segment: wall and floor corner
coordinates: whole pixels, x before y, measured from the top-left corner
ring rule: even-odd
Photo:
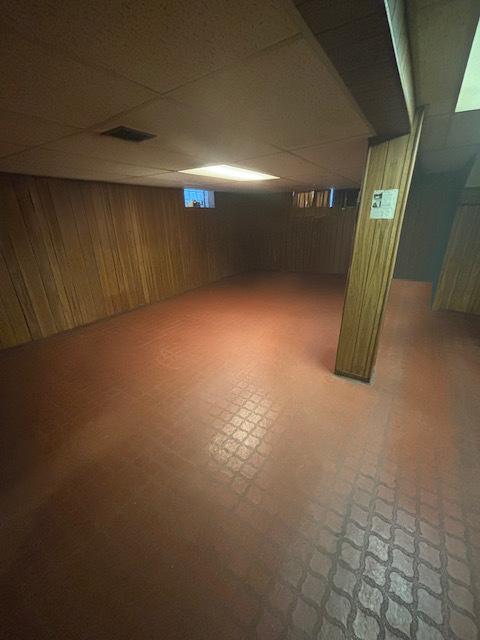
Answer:
[[[218,193],[216,209],[199,211],[183,207],[182,190],[9,175],[1,175],[0,180],[0,347],[8,347],[79,326],[159,300],[248,269],[249,262],[244,210],[238,195]]]
[[[57,333],[173,296],[230,275],[253,270],[282,271],[345,275],[349,269],[358,209],[293,209],[290,193],[217,193],[215,210],[193,210],[183,207],[182,190],[4,174],[0,178],[1,213],[0,222],[0,349]],[[428,175],[416,168],[408,201],[395,268],[395,277],[437,283],[465,177],[465,172]],[[462,308],[443,301],[448,281],[447,273],[443,278],[442,297],[435,300],[436,307],[472,311],[478,304],[478,295],[472,292],[468,305]],[[470,203],[462,215],[474,212]],[[458,220],[455,233],[461,233],[462,226]],[[469,282],[474,282],[476,272],[472,269]]]
[[[290,193],[250,194],[216,193],[216,209],[185,209],[182,190],[4,174],[0,176],[0,197],[2,204],[0,220],[0,347],[4,348],[57,333],[173,296],[227,276],[254,269],[301,271],[344,274],[348,270],[357,210],[324,212],[321,218],[307,218],[297,215],[302,210],[292,210]]]

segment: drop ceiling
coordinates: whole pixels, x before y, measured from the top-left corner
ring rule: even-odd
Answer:
[[[203,185],[221,189],[287,190],[317,186],[353,187],[359,185],[364,167],[367,137],[375,134],[290,0],[146,0],[140,3],[132,1],[18,0],[14,3],[1,0],[2,24],[0,31],[0,171],[162,186]],[[209,164],[231,164],[280,176],[274,184],[242,184],[178,174],[180,170]],[[157,137],[138,144],[100,136],[102,131],[121,125],[153,133]]]
[[[427,105],[427,112],[419,148],[419,157],[422,168],[429,173],[439,173],[464,169],[480,151],[480,109],[455,114],[455,108],[476,27],[479,19],[480,7],[478,0],[413,0],[409,6],[410,34],[417,100],[418,104]]]

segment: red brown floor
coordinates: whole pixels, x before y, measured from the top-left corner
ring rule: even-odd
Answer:
[[[0,354],[2,432],[0,521],[1,638],[39,640],[304,639],[477,639],[480,562],[479,361],[478,318],[428,311],[429,286],[400,280],[394,283],[373,385],[358,383],[332,375],[344,282],[334,277],[263,274],[234,278],[122,316]]]

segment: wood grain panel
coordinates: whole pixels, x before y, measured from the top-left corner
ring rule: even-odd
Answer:
[[[342,209],[338,208],[328,209],[292,209],[292,199],[289,193],[256,196],[251,196],[249,203],[249,210],[252,217],[251,226],[252,268],[268,270],[278,270],[317,273],[346,274],[350,263],[357,213],[356,208]]]
[[[356,208],[343,211],[336,210],[319,219],[312,218],[300,219],[291,214],[287,219],[284,269],[291,271],[302,271],[312,273],[320,273],[343,274],[347,272],[350,261],[356,220]]]
[[[239,195],[217,193],[217,208],[210,210],[184,209],[181,190],[65,180],[3,174],[0,179],[0,347],[4,348],[78,326],[173,295],[249,268],[249,247],[246,241],[247,210]]]
[[[480,195],[479,191],[466,190],[456,213],[441,271],[439,281],[434,300],[434,309],[450,310],[480,314]]]
[[[252,269],[303,271],[315,273],[346,273],[350,261],[357,210],[327,209],[305,217],[291,206],[291,194],[216,194],[217,208],[210,210],[184,209],[181,190],[10,175],[5,174],[0,177],[1,214],[0,219],[0,347],[6,347],[53,334],[156,301],[235,273]]]
[[[12,345],[28,341],[32,339],[28,324],[16,292],[7,266],[2,254],[0,252],[0,347]]]
[[[423,110],[418,110],[411,133],[389,141],[370,146],[364,178],[352,260],[350,267],[336,362],[336,373],[366,381],[370,380],[377,350],[378,340],[394,267],[402,223],[417,151],[423,119]],[[395,217],[390,220],[370,219],[371,203],[374,189],[399,189]]]

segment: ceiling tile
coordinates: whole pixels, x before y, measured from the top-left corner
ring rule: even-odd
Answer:
[[[330,167],[321,167],[301,158],[287,152],[280,153],[255,159],[251,159],[242,163],[242,167],[261,171],[275,175],[293,182],[298,181],[305,185],[323,188],[324,187],[333,186],[344,188],[356,186],[355,181],[344,175],[338,173]],[[275,183],[265,183],[265,185],[270,184]]]
[[[145,142],[142,146],[160,147],[184,155],[197,158],[202,162],[215,164],[233,162],[244,158],[269,154],[278,150],[274,147],[266,144],[259,139],[250,136],[248,131],[230,126],[218,118],[203,112],[195,105],[191,107],[168,99],[159,99],[103,124],[97,131],[103,131],[116,126],[123,125],[156,134],[155,138]]]
[[[147,0],[140,5],[123,0],[105,3],[50,0],[40,3],[21,0],[13,5],[4,4],[9,26],[0,28],[0,132],[4,131],[3,142],[19,146],[3,147],[9,157],[0,162],[0,170],[86,179],[97,174],[102,179],[131,182],[149,175],[154,183],[193,184],[189,177],[169,172],[163,178],[160,173],[207,164],[239,164],[282,176],[282,180],[252,184],[210,181],[212,187],[230,189],[278,190],[301,186],[353,186],[364,168],[351,151],[345,164],[330,150],[327,162],[318,167],[305,148],[349,137],[370,135],[370,128],[334,72],[312,44],[298,33],[299,25],[284,0],[239,0],[233,4],[220,0],[158,0]],[[138,145],[100,136],[101,131],[121,124],[153,133],[156,137]],[[163,98],[143,87],[145,83],[160,91],[180,87]],[[292,155],[281,150],[301,148]],[[247,164],[247,158],[254,159],[255,165]]]
[[[50,43],[61,51],[70,51],[81,59],[103,65],[132,80],[161,92],[171,89],[252,54],[298,32],[298,28],[282,0],[237,0],[230,2],[223,0],[144,0],[140,3],[122,0],[110,0],[103,2],[91,0],[46,0],[39,2],[17,0],[12,3],[3,3],[2,18],[7,18],[14,27],[25,34]]]
[[[62,125],[42,119],[22,114],[0,110],[0,139],[16,144],[26,146],[35,146],[75,133],[75,128]]]
[[[61,175],[62,169],[71,176],[76,170],[93,174],[97,171],[103,174],[110,174],[122,176],[138,176],[158,173],[158,169],[102,160],[86,156],[76,155],[40,148],[34,148],[0,160],[0,171],[27,173],[38,175]]]
[[[125,141],[93,132],[85,132],[45,145],[46,148],[71,153],[76,153],[95,158],[134,165],[145,166],[167,171],[184,169],[199,166],[201,162],[200,158],[195,158],[151,144],[153,140],[138,143]]]
[[[379,5],[378,0],[349,0],[342,0],[317,2],[319,0],[303,0],[298,3],[300,12],[314,33],[319,33],[327,29],[332,30],[342,26],[364,16],[369,16],[377,10]]]
[[[301,37],[266,51],[260,55],[216,73],[173,92],[170,96],[182,102],[205,110],[238,131],[245,131],[263,141],[285,150],[358,135],[368,135],[371,130],[330,68],[320,57],[311,44]]]
[[[420,142],[420,153],[424,150],[435,149],[442,148],[445,144],[451,117],[450,113],[442,115],[427,116],[424,121]]]
[[[136,178],[130,178],[127,176],[116,176],[115,174],[107,173],[94,169],[92,170],[73,169],[68,167],[60,166],[56,167],[52,165],[48,167],[40,167],[35,170],[30,171],[27,175],[39,176],[43,177],[81,180],[93,182],[97,181],[100,182],[115,183],[130,184]],[[4,171],[7,173],[20,173],[16,171],[11,171],[0,168],[0,171]]]
[[[186,174],[171,172],[173,173],[167,173],[136,178],[128,178],[124,180],[132,184],[140,184],[154,186],[162,186],[183,188],[184,187],[193,187],[205,189],[212,189],[218,191],[287,191],[294,189],[295,183],[289,180],[281,180],[269,181],[268,185],[264,182],[237,182],[210,178],[198,176],[190,176]]]
[[[185,186],[203,188],[214,188],[221,187],[228,183],[228,181],[195,175],[190,175],[182,173],[171,172],[141,177],[135,180],[135,182],[146,184],[166,185],[171,186],[177,186],[181,187]]]
[[[86,127],[146,101],[156,95],[152,92],[135,84],[97,69],[90,68],[63,55],[48,52],[40,46],[16,35],[4,26],[0,31],[0,75],[2,79],[0,86],[0,109],[39,117],[71,126]]]
[[[439,173],[464,169],[469,161],[471,161],[474,156],[480,152],[480,145],[471,145],[471,146],[425,151],[421,156],[421,164],[424,170],[428,173]]]
[[[454,113],[451,118],[450,127],[446,142],[447,146],[455,147],[465,145],[480,144],[480,110],[458,113]]]
[[[350,178],[334,172],[322,172],[321,174],[317,175],[316,180],[311,180],[309,185],[313,188],[325,188],[334,187],[338,189],[358,188],[360,185],[360,181],[357,181]]]
[[[410,37],[413,55],[417,104],[429,104],[429,115],[433,115],[450,112],[454,110],[478,15],[478,0],[456,0],[445,2],[438,2],[434,4],[412,3],[412,8],[409,12],[411,27]]]
[[[293,179],[297,179],[306,175],[317,175],[321,173],[322,169],[305,160],[287,152],[282,152],[271,155],[263,156],[259,158],[252,158],[241,163],[241,167],[263,172],[280,177]]]
[[[362,137],[345,140],[340,140],[326,144],[294,150],[294,153],[330,171],[336,172],[352,180],[357,183],[360,183],[364,173],[368,144],[367,138]]]

